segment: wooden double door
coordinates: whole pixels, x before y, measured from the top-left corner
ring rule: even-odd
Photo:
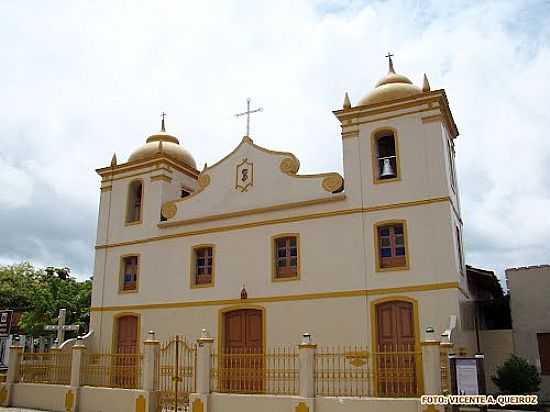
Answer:
[[[375,360],[377,391],[379,396],[414,396],[418,394],[417,377],[417,372],[420,365],[416,365],[419,358],[416,347],[415,324],[416,320],[412,302],[395,300],[376,304],[376,337]]]
[[[220,355],[220,361],[222,366],[221,381],[222,390],[228,392],[262,393],[264,386],[264,364],[263,341],[263,311],[256,309],[241,309],[224,313],[223,322],[223,340],[224,346]]]
[[[134,388],[138,387],[139,381],[138,377],[139,371],[138,361],[134,355],[138,352],[138,316],[129,315],[116,318],[117,325],[116,330],[116,344],[115,353],[111,361],[111,384],[123,388]]]

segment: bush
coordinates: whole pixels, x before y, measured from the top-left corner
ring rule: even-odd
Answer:
[[[541,379],[535,366],[528,363],[528,361],[513,354],[503,365],[497,368],[496,375],[491,377],[493,381],[499,388],[502,394],[515,394],[519,395],[528,394],[534,394],[538,392],[540,388]]]

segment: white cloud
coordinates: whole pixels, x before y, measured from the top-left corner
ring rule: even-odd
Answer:
[[[342,170],[341,147],[338,124],[330,111],[340,107],[346,90],[356,103],[386,71],[385,53],[390,49],[395,55],[396,68],[419,84],[426,71],[433,88],[446,88],[461,135],[457,142],[459,179],[463,201],[467,258],[471,264],[502,270],[504,266],[544,263],[550,251],[550,221],[545,213],[550,197],[550,175],[546,166],[550,159],[550,142],[545,135],[550,116],[545,104],[550,91],[548,77],[550,14],[542,1],[444,1],[421,2],[410,0],[372,1],[272,1],[180,2],[176,1],[130,2],[0,3],[0,76],[3,88],[0,104],[0,133],[3,149],[21,173],[27,173],[28,189],[33,181],[48,187],[49,194],[92,215],[97,214],[98,179],[93,170],[108,163],[115,150],[121,162],[159,126],[160,111],[168,112],[167,125],[193,153],[199,165],[220,159],[239,142],[245,126],[232,115],[242,110],[247,96],[266,110],[253,119],[253,138],[261,145],[294,152],[301,159],[303,172]],[[81,270],[91,271],[94,231],[88,222],[79,235],[89,243],[89,254],[76,253]],[[1,188],[1,199],[12,199],[14,191],[27,190],[19,186]],[[77,261],[71,251],[64,258]],[[49,248],[45,238],[42,249]]]
[[[31,198],[33,188],[32,187],[33,185],[31,176],[24,170],[17,168],[6,159],[4,159],[0,154],[0,207],[5,208],[15,208],[29,205]]]

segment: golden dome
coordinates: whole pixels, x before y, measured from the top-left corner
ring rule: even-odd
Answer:
[[[133,161],[149,159],[162,153],[166,156],[193,168],[196,169],[196,163],[191,153],[178,143],[180,142],[176,137],[166,133],[163,118],[162,123],[161,131],[148,137],[145,144],[133,151],[128,160],[129,162]]]
[[[358,102],[358,105],[364,105],[383,102],[417,95],[422,93],[422,89],[412,84],[411,80],[405,76],[395,73],[391,57],[389,57],[389,72],[385,77],[378,81],[374,89],[370,92]]]

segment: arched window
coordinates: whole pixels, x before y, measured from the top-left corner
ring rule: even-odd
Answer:
[[[395,133],[391,130],[384,130],[374,134],[373,147],[374,178],[375,182],[381,182],[399,179],[399,163],[396,138]]]
[[[143,190],[143,184],[141,180],[137,180],[130,183],[128,191],[127,209],[126,218],[126,223],[130,224],[135,223],[140,223],[142,219]]]

